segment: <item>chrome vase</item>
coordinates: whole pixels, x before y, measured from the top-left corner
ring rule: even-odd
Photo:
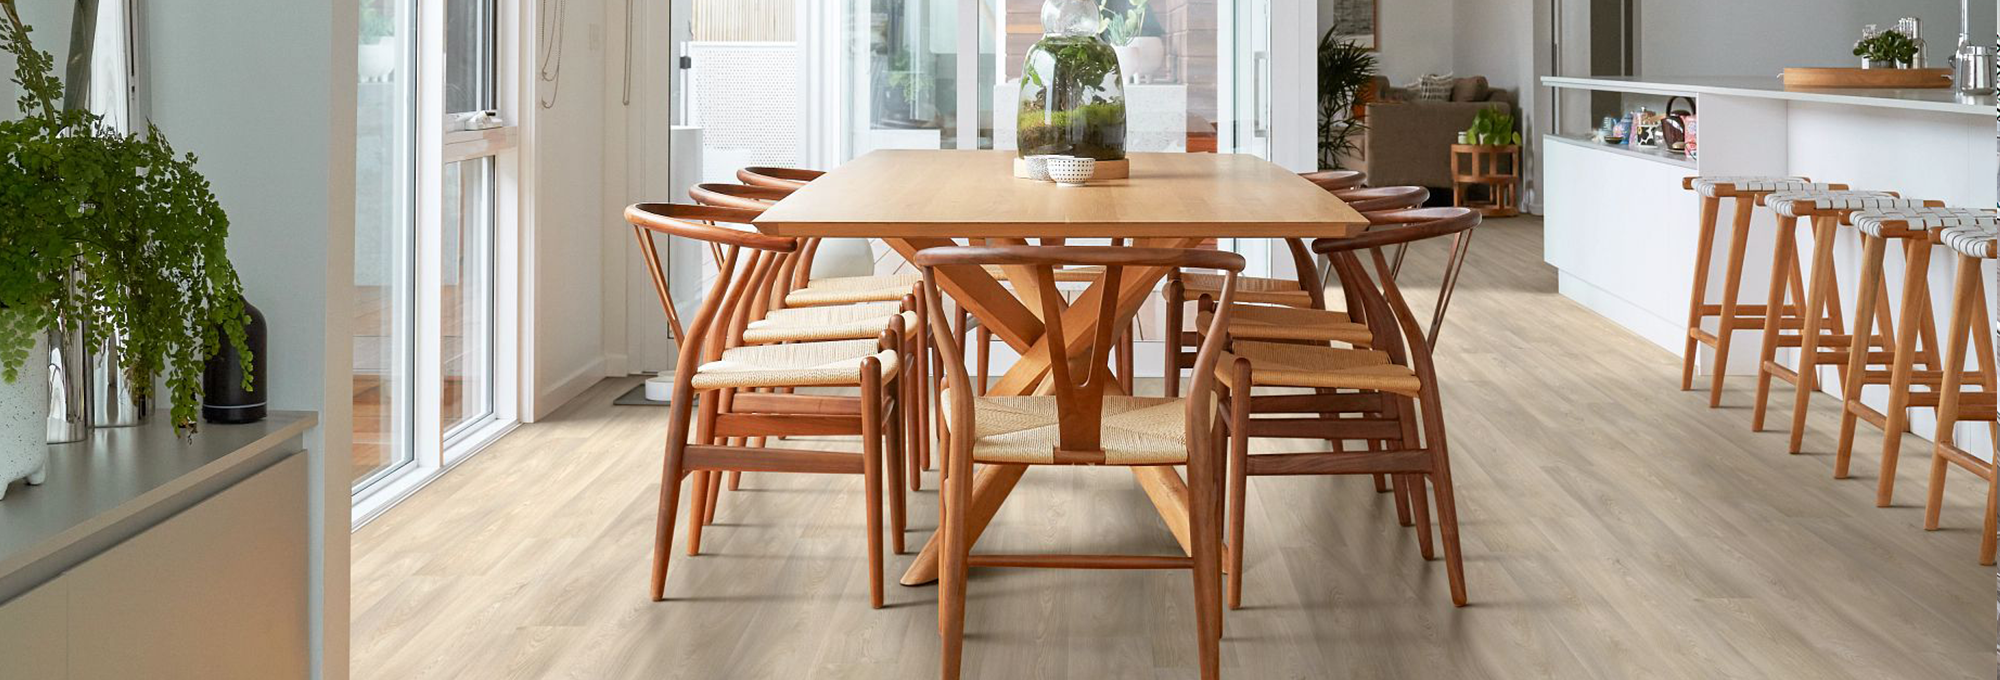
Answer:
[[[48,333],[49,359],[47,370],[49,405],[47,420],[47,443],[56,444],[80,441],[89,437],[89,408],[85,333],[78,322],[59,318]]]
[[[136,385],[126,369],[122,354],[122,337],[114,335],[91,349],[88,355],[88,426],[100,428],[130,427],[144,424],[151,410],[150,400],[140,397],[135,390]]]

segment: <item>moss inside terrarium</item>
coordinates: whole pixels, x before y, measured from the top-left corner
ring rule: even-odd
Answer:
[[[1117,160],[1125,158],[1126,111],[1115,50],[1094,36],[1050,36],[1037,43],[1028,53],[1024,66],[1017,128],[1019,152],[1021,156],[1054,154],[1088,157],[1100,160]]]

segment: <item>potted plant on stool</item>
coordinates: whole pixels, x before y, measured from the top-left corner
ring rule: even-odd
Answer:
[[[1474,208],[1487,217],[1505,217],[1518,215],[1518,189],[1520,178],[1520,133],[1515,130],[1513,116],[1497,109],[1487,108],[1477,112],[1471,126],[1451,148],[1452,158],[1451,167],[1455,206]],[[1476,187],[1481,195],[1476,197],[1471,194]]]
[[[146,397],[161,373],[172,401],[171,419],[185,432],[193,431],[204,365],[227,341],[240,352],[246,377],[251,369],[240,283],[226,256],[227,219],[190,155],[178,155],[156,128],[133,134],[120,133],[90,111],[62,108],[62,86],[53,74],[53,58],[33,47],[13,0],[0,0],[0,50],[14,55],[21,92],[19,118],[0,122],[0,498],[16,478],[39,484],[46,474],[47,364],[46,330],[58,319],[82,324],[93,347],[117,336],[134,392]]]

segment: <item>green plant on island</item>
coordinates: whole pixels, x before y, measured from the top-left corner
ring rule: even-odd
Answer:
[[[228,220],[191,154],[180,156],[154,126],[139,134],[119,132],[95,112],[61,107],[63,91],[50,54],[36,50],[12,0],[0,0],[0,50],[14,56],[19,117],[0,122],[0,312],[0,379],[40,379],[38,368],[26,366],[38,336],[58,321],[83,327],[90,347],[118,337],[129,383],[141,398],[154,391],[154,377],[164,373],[174,424],[191,431],[199,404],[204,366],[228,341],[241,358],[247,388],[252,370],[239,280],[226,255]]]
[[[1103,0],[1100,4],[1100,11],[1104,19],[1104,27],[1101,34],[1111,45],[1123,47],[1130,44],[1132,39],[1139,36],[1143,29],[1149,0],[1130,0],[1128,8],[1121,12],[1110,9],[1110,0]]]
[[[1366,130],[1365,123],[1352,117],[1352,110],[1376,75],[1377,58],[1372,50],[1354,41],[1336,38],[1340,30],[1336,25],[1322,35],[1318,44],[1318,154],[1320,169],[1342,169],[1344,159],[1352,156],[1358,150],[1357,137]]]
[[[1514,120],[1512,115],[1497,108],[1482,108],[1477,112],[1471,125],[1464,134],[1467,144],[1486,146],[1499,146],[1516,145],[1521,142],[1521,134],[1514,129]]]
[[[1853,48],[1853,54],[1872,62],[1887,62],[1899,65],[1908,65],[1912,63],[1919,49],[1916,43],[1908,36],[1898,31],[1891,30],[1881,32],[1858,41]]]

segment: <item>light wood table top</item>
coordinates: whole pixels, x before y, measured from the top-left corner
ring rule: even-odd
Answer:
[[[1347,235],[1365,226],[1367,220],[1339,199],[1284,168],[1254,156],[1232,154],[1132,153],[1130,179],[1094,181],[1084,187],[1066,187],[1012,177],[1013,151],[880,150],[843,165],[779,202],[755,221],[759,230],[776,235],[892,238],[940,236],[1014,238],[1064,237],[1191,238],[1271,237],[1315,238]]]

